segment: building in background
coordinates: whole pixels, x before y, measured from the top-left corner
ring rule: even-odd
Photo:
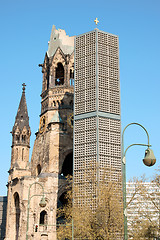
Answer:
[[[134,231],[140,231],[135,224],[137,222],[140,228],[146,221],[149,222],[150,226],[157,226],[157,229],[159,229],[160,225],[160,189],[158,184],[154,182],[128,182],[126,188],[126,194],[127,192],[126,198],[128,206],[127,207],[127,216],[128,234],[128,238],[131,239],[134,233]],[[136,229],[133,227],[136,226]],[[157,233],[156,231],[155,234]]]
[[[5,235],[6,225],[6,219],[7,203],[7,197],[0,196],[0,239],[4,239]]]

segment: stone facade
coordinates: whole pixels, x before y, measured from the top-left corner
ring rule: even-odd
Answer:
[[[63,29],[56,30],[53,26],[50,40],[48,50],[45,56],[44,63],[39,65],[42,69],[43,77],[41,99],[41,108],[39,128],[36,137],[30,163],[29,158],[30,138],[31,132],[29,125],[29,120],[25,95],[25,83],[23,87],[22,95],[12,132],[12,147],[11,166],[9,171],[8,190],[8,205],[7,209],[6,240],[43,239],[47,240],[52,240],[56,239],[56,213],[57,205],[63,205],[66,182],[66,176],[73,173],[73,98],[74,58],[74,37],[68,37]],[[40,207],[39,203],[44,196],[45,198],[46,206]]]

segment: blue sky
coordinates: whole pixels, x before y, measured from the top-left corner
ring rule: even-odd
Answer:
[[[11,136],[10,132],[13,126],[21,95],[22,89],[21,85],[24,81],[27,85],[26,94],[31,129],[32,133],[31,138],[31,153],[36,133],[39,125],[40,103],[40,97],[42,82],[42,74],[38,64],[43,62],[48,45],[53,24],[58,28],[65,29],[67,34],[71,36],[81,34],[95,29],[94,18],[99,18],[99,29],[119,36],[120,58],[121,101],[121,108],[122,130],[129,122],[139,122],[148,130],[151,142],[157,161],[156,165],[151,168],[145,167],[142,162],[145,148],[141,147],[136,147],[129,149],[126,156],[127,160],[127,179],[144,174],[149,177],[152,176],[159,165],[160,155],[160,143],[159,139],[160,133],[160,71],[160,26],[160,0],[127,0],[114,0],[110,1],[106,0],[66,1],[37,0],[31,1],[18,0],[12,1],[13,0],[4,1],[0,0],[0,63],[1,92],[0,97],[1,114],[0,121],[1,130],[0,145],[0,161],[1,165],[0,170],[0,195],[6,195],[6,186],[11,156]],[[125,147],[135,142],[142,143],[146,143],[147,139],[144,131],[137,126],[132,126],[125,132]]]

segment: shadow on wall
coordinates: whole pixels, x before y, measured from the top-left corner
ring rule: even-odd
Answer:
[[[67,176],[73,176],[73,119],[72,121],[73,115],[73,93],[66,92],[62,100],[63,104],[61,105],[60,103],[59,108],[59,112],[62,124],[60,125],[59,148],[60,149],[59,156],[59,172],[58,187],[58,191],[57,208],[61,207],[65,204],[65,200],[66,188],[68,185]]]

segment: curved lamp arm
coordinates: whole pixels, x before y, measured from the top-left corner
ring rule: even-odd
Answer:
[[[128,124],[124,129],[122,133],[122,159],[125,155],[124,154],[124,133],[127,128],[131,125],[137,125],[141,127],[143,130],[144,128],[145,133],[146,131],[148,142],[148,144],[144,145],[141,146],[149,146],[147,147],[151,146],[149,142],[149,135],[145,127],[142,125],[138,123],[133,123],[135,122]],[[140,145],[142,144],[138,144],[136,145]],[[128,150],[128,149],[130,146],[126,149]],[[126,151],[125,152],[126,154]]]
[[[43,185],[38,182],[36,182],[32,183],[29,187],[28,195],[28,199],[29,201],[30,194],[30,190],[32,186],[37,184],[41,186],[43,193],[43,197],[44,195],[44,189]]]
[[[125,158],[127,150],[131,147],[134,146],[145,146],[150,147],[151,145],[146,144],[142,144],[134,143],[136,144],[132,144],[128,146],[123,154],[122,158],[123,156],[122,161],[125,165],[126,163]]]

